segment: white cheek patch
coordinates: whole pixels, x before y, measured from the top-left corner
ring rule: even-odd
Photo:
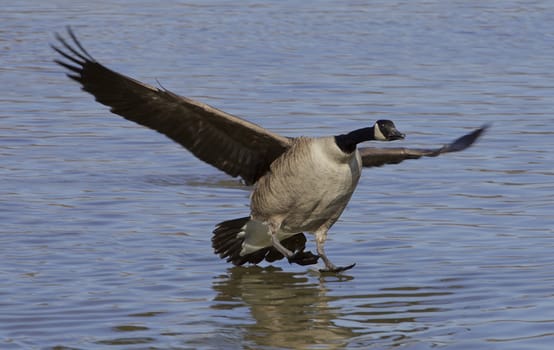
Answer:
[[[380,141],[384,141],[388,140],[386,138],[381,131],[379,125],[376,124],[374,127],[374,139]]]

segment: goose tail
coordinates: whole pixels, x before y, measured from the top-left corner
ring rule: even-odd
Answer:
[[[212,242],[212,246],[215,253],[221,258],[238,266],[242,265],[246,263],[257,264],[264,260],[271,262],[284,258],[284,256],[271,245],[271,240],[267,228],[263,223],[253,220],[249,216],[225,221],[218,223],[213,231]],[[302,251],[305,249],[306,237],[302,232],[282,240],[281,244],[288,249],[292,251]]]

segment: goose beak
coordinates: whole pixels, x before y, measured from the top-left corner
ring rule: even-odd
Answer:
[[[390,133],[388,137],[388,141],[400,140],[405,139],[405,134],[400,132],[395,128],[394,128],[390,130]]]

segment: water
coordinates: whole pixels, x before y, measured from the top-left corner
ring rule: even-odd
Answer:
[[[553,138],[554,86],[554,4],[549,1],[426,1],[338,2],[330,1],[308,2],[207,1],[167,3],[145,0],[140,2],[20,1],[2,5],[0,32],[0,349],[297,349],[431,349],[550,349],[554,338]],[[71,24],[91,54],[112,68],[154,85],[158,79],[166,88],[218,107],[288,136],[329,134],[355,129],[378,118],[392,118],[409,139],[395,145],[422,147],[441,145],[485,123],[493,122],[492,128],[478,144],[465,152],[367,170],[346,212],[332,229],[326,250],[336,264],[358,263],[355,268],[339,276],[320,275],[315,269],[281,263],[238,269],[219,260],[210,247],[210,234],[216,222],[248,214],[248,188],[201,162],[164,137],[114,116],[71,82],[51,60],[57,56],[47,45]]]

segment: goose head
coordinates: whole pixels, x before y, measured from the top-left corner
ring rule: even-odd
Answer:
[[[351,153],[355,151],[357,144],[365,141],[369,141],[373,140],[378,141],[391,141],[404,139],[406,134],[399,132],[393,122],[389,120],[377,120],[373,126],[355,130],[348,133],[335,136],[335,142],[342,151],[346,153]]]
[[[403,139],[405,138],[405,134],[398,131],[395,125],[392,121],[388,120],[379,120],[375,122],[373,128],[374,134],[372,139],[379,141],[391,141]]]

